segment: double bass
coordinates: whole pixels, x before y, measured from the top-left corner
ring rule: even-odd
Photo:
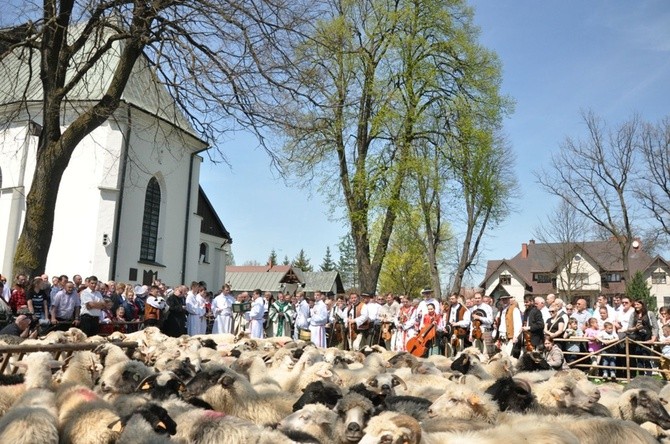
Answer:
[[[411,354],[415,356],[420,357],[424,356],[427,350],[427,344],[435,338],[436,332],[436,325],[432,322],[427,325],[423,327],[417,335],[417,336],[410,338],[407,342],[406,346],[406,350]]]

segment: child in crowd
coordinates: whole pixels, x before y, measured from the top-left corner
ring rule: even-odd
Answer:
[[[619,340],[618,335],[615,333],[613,324],[609,321],[604,323],[604,328],[598,332],[597,338],[600,343],[604,345],[609,345]],[[616,374],[614,368],[616,365],[616,358],[613,356],[603,356],[601,358],[601,365],[608,367],[612,367],[609,371],[609,375],[612,382],[616,382]],[[602,378],[607,379],[608,368],[602,368]]]
[[[661,328],[661,332],[659,336],[659,342],[663,342],[662,349],[662,353],[665,358],[670,358],[670,322]]]
[[[587,347],[589,353],[594,353],[600,350],[602,347],[601,343],[597,339],[599,331],[598,326],[598,319],[593,317],[588,320],[587,327],[584,333],[584,336],[589,339]],[[595,355],[591,357],[591,361],[592,365],[597,365],[599,361],[599,355]],[[591,368],[590,373],[593,374],[597,374],[596,368]]]
[[[584,332],[578,328],[578,321],[574,318],[570,318],[568,322],[568,326],[564,333],[564,338],[581,338],[584,336]],[[577,359],[578,357],[576,353],[580,352],[580,346],[581,342],[577,341],[570,341],[566,343],[566,352],[565,357],[567,362],[571,362]]]

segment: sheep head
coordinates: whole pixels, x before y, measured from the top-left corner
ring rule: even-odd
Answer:
[[[401,384],[406,392],[408,389],[407,385],[401,378],[394,374],[382,373],[368,378],[365,385],[369,390],[384,396],[395,396],[396,394],[394,388]]]
[[[374,407],[371,401],[365,397],[355,392],[348,392],[337,404],[335,408],[339,416],[340,428],[340,440],[349,443],[357,443],[363,435],[363,430],[373,412]]]
[[[141,381],[136,390],[135,391],[149,393],[152,398],[162,400],[167,399],[172,396],[179,396],[179,394],[185,391],[186,387],[179,377],[174,372],[162,372],[149,375]]]
[[[437,417],[463,419],[480,419],[489,422],[494,422],[499,410],[496,403],[491,399],[489,395],[476,391],[464,385],[456,384],[452,384],[445,389],[445,393],[436,399],[428,410],[428,416],[432,418]]]
[[[365,434],[358,443],[360,444],[418,444],[421,442],[422,432],[419,422],[410,416],[393,412],[384,412],[379,415],[371,418],[365,430]]]
[[[639,424],[646,422],[651,422],[656,424],[663,429],[670,429],[670,416],[666,410],[659,397],[655,392],[644,389],[633,389],[625,392],[621,396],[619,402],[619,411],[622,418],[633,421]]]

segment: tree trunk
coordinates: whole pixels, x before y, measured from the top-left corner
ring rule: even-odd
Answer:
[[[54,146],[59,142],[52,142],[46,148],[38,150],[35,171],[30,190],[26,199],[26,214],[23,228],[17,244],[14,260],[14,274],[24,274],[28,276],[36,276],[44,272],[50,245],[52,239],[56,204],[59,187],[63,174],[69,162],[70,155],[63,159],[53,154]]]

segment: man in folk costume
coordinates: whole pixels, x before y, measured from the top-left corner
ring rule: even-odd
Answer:
[[[198,282],[192,282],[191,289],[188,293],[186,299],[186,309],[188,313],[187,330],[188,334],[192,336],[194,335],[205,334],[206,330],[206,318],[205,320],[206,310],[204,294],[207,289]]]
[[[307,300],[305,300],[305,292],[300,292],[295,296],[297,297],[296,312],[294,335],[294,339],[298,341],[300,334],[300,330],[308,330],[309,326],[310,308]]]
[[[412,337],[416,335],[416,331],[414,321],[414,314],[415,308],[408,296],[404,295],[401,298],[401,304],[395,322],[396,330],[391,340],[392,344],[391,351],[406,351],[406,342]]]
[[[523,340],[522,349],[527,351],[532,347],[533,350],[537,350],[539,346],[543,344],[544,338],[544,325],[542,313],[534,304],[534,299],[532,295],[525,295],[524,300],[525,310],[523,314],[522,321]],[[530,347],[527,343],[527,340],[530,340]]]
[[[379,318],[379,313],[381,310],[381,305],[378,301],[376,295],[364,294],[360,295],[363,297],[363,302],[366,307],[370,324],[370,328],[363,333],[364,338],[362,346],[368,346],[377,345],[379,341],[381,326]]]
[[[260,288],[253,291],[251,309],[249,313],[250,329],[250,338],[263,338],[264,308],[264,299],[262,296]]]
[[[367,308],[365,304],[359,300],[359,296],[355,293],[350,293],[350,305],[348,311],[348,330],[349,350],[358,351],[364,343],[363,342],[364,337],[362,333],[369,329],[370,325]],[[356,334],[355,340],[352,338],[355,332]]]
[[[269,309],[268,322],[269,322],[273,337],[290,337],[292,328],[291,328],[293,320],[295,316],[295,311],[292,305],[282,292],[277,293],[277,300],[272,303]]]
[[[429,288],[425,288],[421,291],[421,295],[423,299],[419,304],[416,311],[417,320],[423,316],[428,312],[427,308],[427,304],[433,304],[434,310],[437,315],[441,315],[441,308],[439,303],[433,296],[433,290]]]
[[[311,340],[317,347],[324,348],[327,346],[326,339],[326,331],[325,327],[328,322],[328,309],[323,299],[322,292],[316,291],[313,297],[310,298],[310,320],[309,327],[311,334]]]
[[[394,321],[397,317],[401,305],[395,300],[392,293],[387,293],[385,297],[385,303],[381,308],[379,315],[379,319],[381,323],[381,338],[386,349],[391,350],[393,328],[394,326]]]
[[[498,326],[497,337],[500,344],[500,349],[511,356],[514,344],[519,340],[522,324],[521,314],[516,304],[516,301],[512,301],[510,295],[504,295],[500,297],[503,307],[496,320]]]
[[[466,342],[471,321],[471,313],[464,305],[459,302],[459,295],[454,293],[449,296],[449,307],[448,312],[444,314],[445,330],[448,325],[451,332],[451,337],[449,338],[445,347],[448,356],[453,356],[462,351],[465,347]]]
[[[471,309],[471,319],[469,341],[475,345],[480,351],[486,355],[491,356],[494,354],[494,350],[492,334],[494,319],[493,308],[489,304],[485,302],[481,293],[478,292],[473,295],[473,305]],[[483,335],[481,339],[476,339],[473,335],[473,330],[477,324]]]
[[[230,286],[229,284],[225,284],[222,289],[222,292],[213,299],[211,310],[215,317],[212,333],[214,334],[229,333],[233,333],[233,313],[232,309],[235,298],[232,296]]]
[[[146,300],[144,318],[144,326],[155,326],[159,327],[162,325],[163,317],[163,311],[165,310],[166,304],[164,298],[159,293],[159,287],[155,285],[152,285],[149,291],[149,295]]]
[[[348,308],[343,295],[338,295],[335,303],[331,309],[329,314],[330,334],[328,345],[330,347],[343,348],[346,341],[346,334],[345,321],[348,316]]]

